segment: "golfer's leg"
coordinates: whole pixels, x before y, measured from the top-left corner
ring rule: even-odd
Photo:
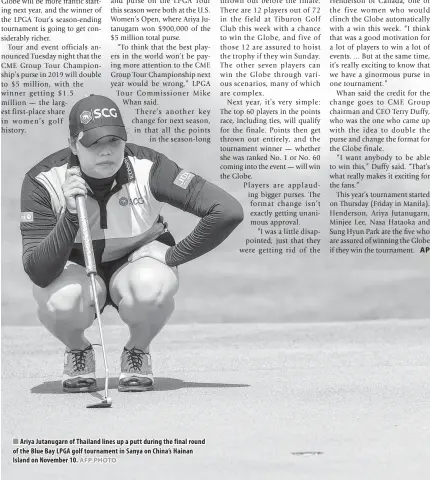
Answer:
[[[126,345],[128,349],[136,347],[146,352],[151,342],[164,326],[174,310],[174,296],[178,289],[179,284],[177,270],[151,258],[143,258],[134,262],[125,264],[112,277],[109,288],[111,298],[118,307],[120,316],[130,329],[130,339]]]
[[[89,279],[86,275],[85,268],[76,264],[68,263],[62,274],[44,289],[34,285],[33,294],[38,306],[38,315],[41,322],[47,329],[52,334],[70,349],[84,349],[91,343],[85,338],[84,331],[93,323],[95,316],[94,300]],[[97,276],[96,283],[100,307],[104,306],[106,299],[106,288],[102,279]]]

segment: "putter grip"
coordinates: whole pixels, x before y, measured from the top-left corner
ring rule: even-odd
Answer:
[[[93,273],[96,274],[97,272],[93,249],[91,236],[86,205],[85,197],[79,194],[76,198],[76,203],[78,216],[81,235],[82,244],[87,276]]]

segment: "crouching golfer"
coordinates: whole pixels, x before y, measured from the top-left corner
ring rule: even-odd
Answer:
[[[33,294],[38,306],[38,315],[43,326],[66,346],[64,365],[63,390],[69,392],[96,391],[95,358],[93,349],[84,332],[95,320],[94,300],[86,273],[75,199],[76,195],[85,194],[96,263],[98,268],[97,287],[100,306],[113,305],[129,328],[130,336],[122,352],[118,391],[145,391],[153,388],[154,381],[149,350],[150,343],[163,327],[174,310],[174,296],[178,289],[177,266],[205,254],[221,243],[243,219],[242,207],[231,195],[195,174],[183,170],[163,155],[149,148],[127,143],[127,135],[119,109],[113,101],[103,96],[91,95],[74,104],[69,117],[69,147],[50,155],[31,169],[24,177],[21,198],[21,225],[24,269],[34,284]],[[188,236],[176,244],[159,213],[165,203],[200,217],[200,221]]]

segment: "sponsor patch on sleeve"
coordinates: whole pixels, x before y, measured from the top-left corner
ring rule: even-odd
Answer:
[[[192,173],[182,170],[175,179],[173,183],[181,188],[186,189],[191,181],[194,177],[195,175]]]
[[[33,212],[21,212],[21,223],[29,222],[33,222],[34,221],[34,217]]]

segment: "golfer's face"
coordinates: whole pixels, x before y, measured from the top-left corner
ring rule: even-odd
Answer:
[[[85,174],[94,178],[104,178],[112,176],[118,171],[122,164],[124,155],[125,141],[113,136],[109,136],[101,139],[89,147],[85,147],[77,140],[76,145],[77,155],[82,169]]]

